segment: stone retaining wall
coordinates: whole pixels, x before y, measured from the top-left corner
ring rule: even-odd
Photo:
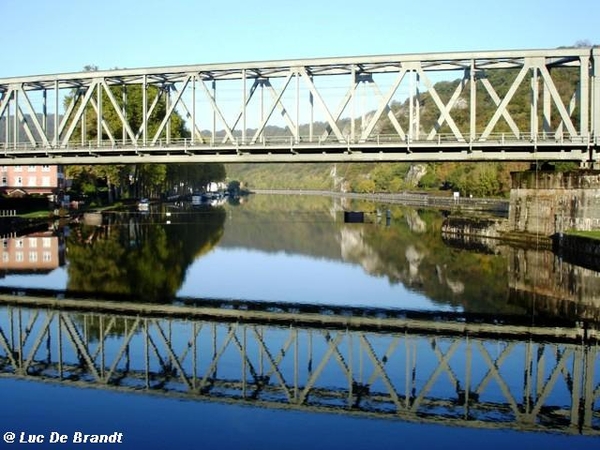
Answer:
[[[512,173],[512,186],[510,199],[509,224],[510,231],[550,236],[570,229],[583,231],[600,230],[600,171],[555,172],[530,171]]]

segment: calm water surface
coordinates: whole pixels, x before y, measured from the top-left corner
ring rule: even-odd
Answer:
[[[503,448],[589,448],[600,443],[600,361],[597,343],[586,334],[573,338],[526,330],[568,329],[597,324],[600,289],[598,272],[564,262],[547,250],[509,246],[500,242],[458,242],[441,234],[444,212],[298,196],[255,196],[236,204],[191,209],[160,206],[148,213],[124,212],[85,217],[67,227],[4,239],[2,287],[7,294],[0,305],[0,388],[4,402],[0,431],[45,436],[46,442],[53,431],[68,435],[124,433],[121,448]],[[485,333],[465,326],[473,316],[487,324],[499,317],[502,324]],[[365,211],[365,223],[344,223],[343,210]],[[59,299],[58,303],[27,303],[30,296]],[[69,298],[95,300],[68,306]],[[203,307],[233,312],[215,316]],[[453,318],[442,332],[438,326],[445,317]],[[393,326],[381,328],[379,320],[390,320]]]

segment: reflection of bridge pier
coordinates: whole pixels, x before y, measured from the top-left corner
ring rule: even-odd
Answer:
[[[197,306],[162,306],[153,311],[147,305],[119,303],[90,308],[83,301],[78,310],[68,311],[75,304],[41,298],[44,308],[10,304],[0,308],[0,375],[78,386],[93,386],[124,392],[142,392],[192,399],[205,399],[280,408],[470,426],[556,431],[600,435],[600,418],[598,407],[600,393],[598,335],[579,329],[566,329],[552,337],[557,329],[437,320],[433,318],[382,317],[382,312],[365,312],[364,317],[331,315],[324,311],[273,312],[273,306],[257,310],[255,305],[221,308]],[[398,327],[384,331],[372,325],[377,322]],[[318,322],[329,323],[324,329]]]
[[[600,319],[600,276],[598,272],[568,263],[550,251],[523,248],[507,247],[509,282],[511,301],[518,303],[539,314],[560,317],[579,317],[595,320]]]

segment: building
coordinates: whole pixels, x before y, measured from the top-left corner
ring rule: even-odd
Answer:
[[[0,193],[10,196],[20,196],[37,194],[42,195],[57,195],[60,190],[64,189],[64,176],[60,167],[55,165],[32,165],[24,166],[16,165],[14,166],[0,166]]]
[[[14,274],[40,272],[49,272],[58,267],[64,265],[64,243],[62,237],[56,236],[50,231],[32,233],[26,236],[14,237],[5,237],[1,239],[2,245],[2,257],[0,261],[0,272],[3,276],[8,273]]]

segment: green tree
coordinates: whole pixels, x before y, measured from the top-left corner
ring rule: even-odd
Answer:
[[[215,164],[208,166],[201,164],[172,165],[156,164],[137,164],[132,166],[124,165],[95,165],[82,168],[66,168],[67,177],[75,180],[81,175],[84,179],[80,182],[75,182],[75,186],[85,184],[86,187],[105,188],[108,194],[107,198],[109,202],[125,193],[138,197],[157,196],[170,185],[183,182],[200,185],[213,180],[218,181],[225,178],[224,166]],[[103,125],[99,131],[97,116],[94,106],[90,104],[84,112],[82,118],[76,126],[70,139],[72,144],[94,145],[99,139],[103,141],[113,139],[126,144],[129,138],[115,106],[104,89],[101,95]],[[117,108],[123,114],[134,133],[141,132],[144,114],[142,85],[120,85],[109,87]],[[167,114],[168,85],[161,88],[153,85],[147,88],[147,105],[156,104],[147,117],[147,136],[154,138]],[[186,128],[184,120],[177,112],[173,112],[169,119],[169,126],[163,128],[158,138],[162,140],[175,140],[189,137],[189,132]],[[65,109],[74,102],[74,108],[78,107],[82,101],[81,95],[75,90],[64,99]],[[86,66],[85,71],[97,71],[97,66]],[[180,175],[185,174],[185,178]]]

